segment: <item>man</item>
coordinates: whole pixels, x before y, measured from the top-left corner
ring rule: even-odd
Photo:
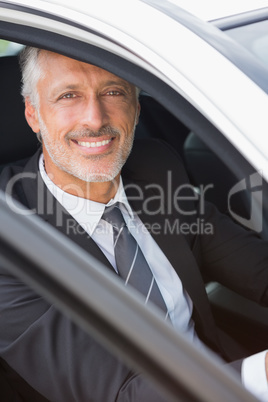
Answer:
[[[181,201],[171,206],[164,199],[158,204],[151,185],[159,186],[164,190],[167,185],[167,173],[173,192],[188,182],[177,154],[166,145],[155,142],[145,142],[141,145],[135,145],[131,154],[135,128],[138,121],[140,109],[137,89],[126,81],[102,69],[48,51],[26,48],[22,55],[23,93],[25,100],[25,115],[28,123],[41,140],[42,149],[22,167],[9,167],[1,176],[0,187],[28,207],[91,253],[121,276],[121,269],[113,240],[115,229],[105,214],[116,204],[137,244],[137,254],[145,257],[158,300],[162,301],[173,326],[202,348],[204,343],[226,357],[228,353],[220,343],[209,307],[198,263],[202,273],[257,301],[268,305],[268,264],[267,245],[251,233],[245,231],[220,214],[210,204],[205,211],[199,211],[195,201]],[[164,399],[139,375],[131,371],[37,294],[7,272],[1,269],[1,304],[0,326],[5,329],[0,336],[0,353],[3,360],[41,394],[33,400],[43,400],[41,396],[54,401],[149,401],[160,402]],[[188,226],[195,223],[200,213],[214,231],[205,235],[163,233],[163,227],[177,219]],[[250,375],[247,370],[251,360],[246,360],[244,366],[246,381]],[[264,356],[261,356],[263,365],[262,375],[265,384]],[[37,208],[42,194],[43,209]],[[160,233],[153,230],[155,222],[160,228]],[[137,187],[141,199],[137,200]],[[156,165],[160,169],[156,177]],[[258,256],[254,250],[258,246]]]

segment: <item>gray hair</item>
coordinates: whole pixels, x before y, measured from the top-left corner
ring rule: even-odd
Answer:
[[[33,47],[26,46],[22,51],[19,58],[20,66],[22,74],[22,84],[21,93],[24,99],[29,98],[29,99],[33,106],[37,108],[39,104],[39,98],[37,88],[37,84],[39,80],[42,76],[42,70],[38,60],[39,54],[41,50],[37,48]]]

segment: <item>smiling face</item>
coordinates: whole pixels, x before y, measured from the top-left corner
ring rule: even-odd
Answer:
[[[37,84],[37,89],[39,97],[39,106],[36,110],[27,98],[25,102],[26,107],[25,112],[26,118],[33,131],[37,133],[40,131],[42,137],[45,166],[53,181],[62,186],[79,181],[92,182],[106,182],[114,179],[118,180],[122,168],[130,152],[132,146],[135,128],[139,113],[139,105],[136,94],[136,88],[124,80],[98,67],[77,61],[51,52],[41,51],[39,55],[39,62],[43,73]]]

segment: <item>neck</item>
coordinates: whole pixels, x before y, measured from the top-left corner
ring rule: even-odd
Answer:
[[[100,182],[92,183],[85,183],[85,194],[84,198],[89,199],[96,202],[107,204],[115,195],[118,189],[119,185],[119,180],[120,176],[117,176],[119,177],[115,179],[111,182],[107,182],[99,183]]]

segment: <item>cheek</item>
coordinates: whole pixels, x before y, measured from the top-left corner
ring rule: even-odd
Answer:
[[[123,114],[118,112],[114,114],[116,117],[117,126],[121,128],[126,135],[130,135],[133,131],[133,129],[136,125],[138,122],[139,113],[138,109],[130,106],[127,110],[125,110]]]
[[[51,137],[59,139],[64,138],[65,134],[72,130],[72,129],[75,124],[75,115],[66,112],[62,110],[58,110],[57,112],[53,111],[47,114],[46,115],[45,119],[43,120]]]

